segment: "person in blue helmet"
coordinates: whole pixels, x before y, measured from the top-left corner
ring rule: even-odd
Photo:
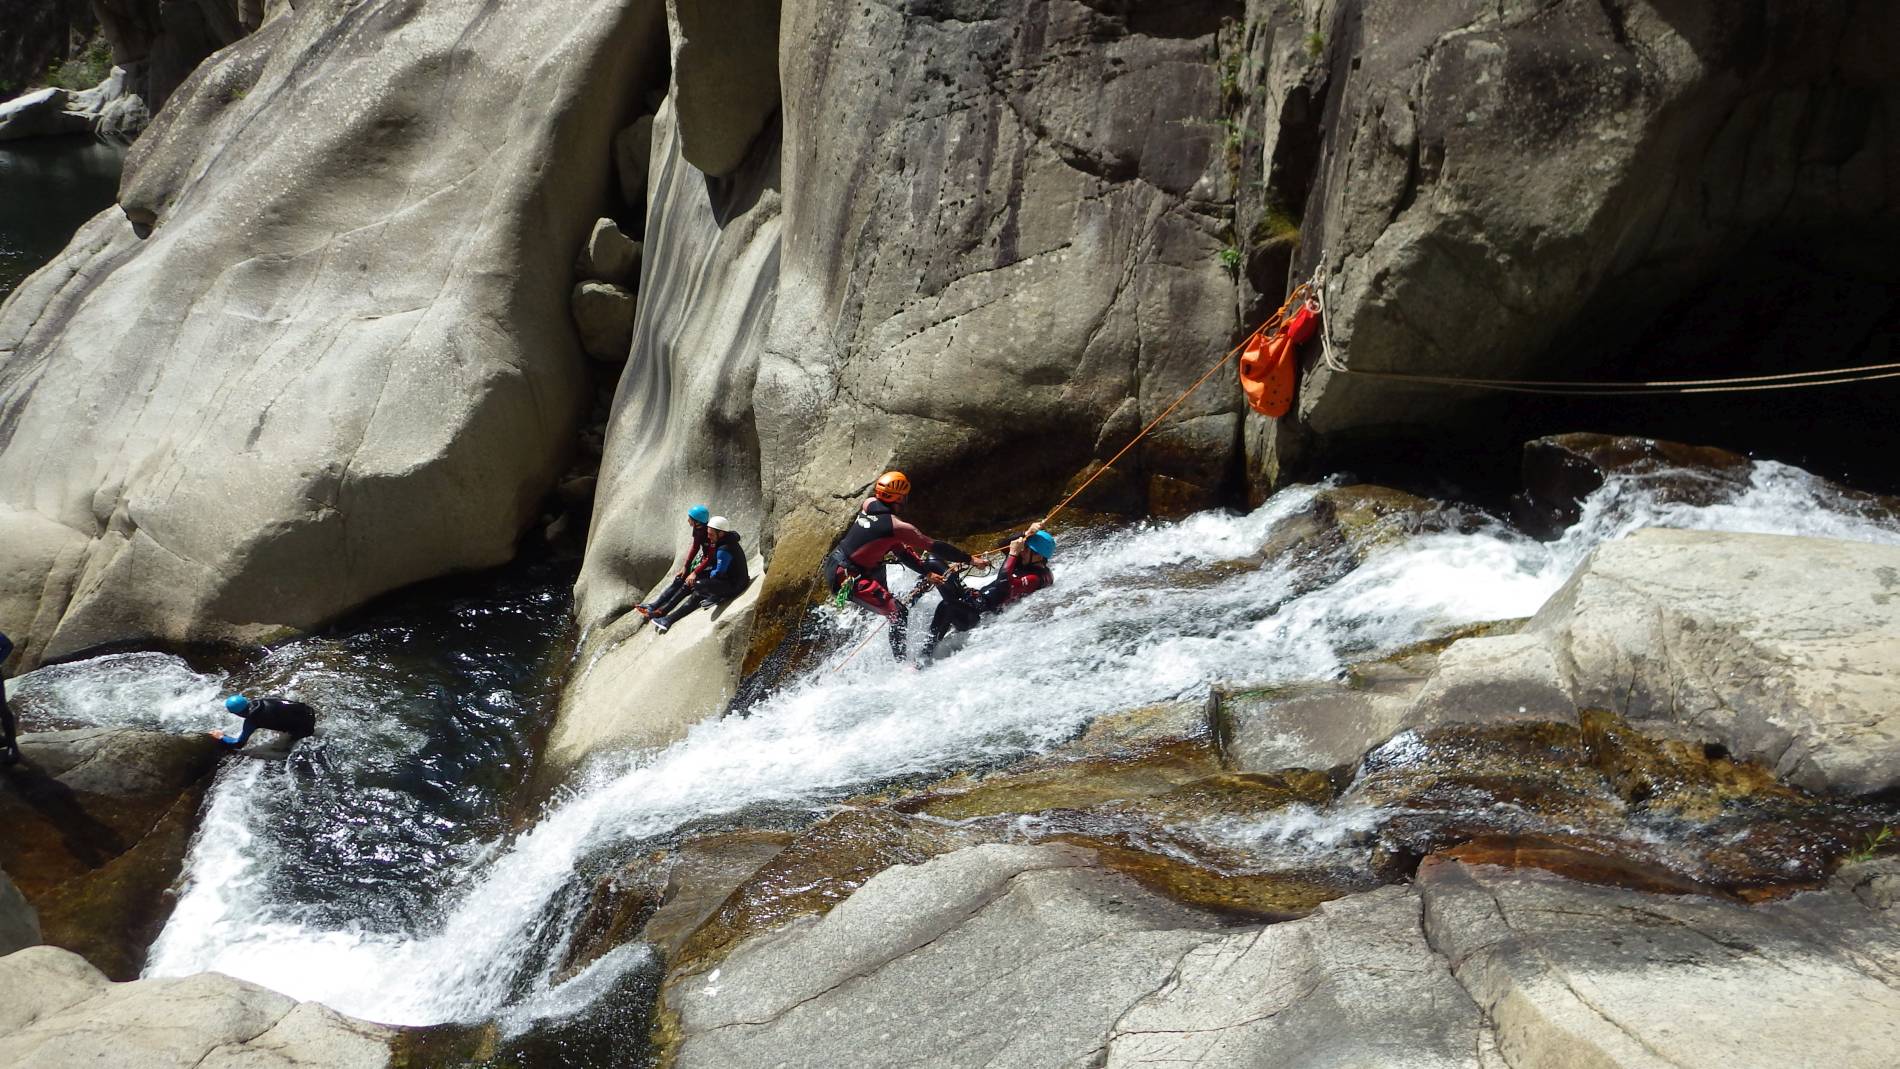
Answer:
[[[967,631],[976,626],[983,616],[999,612],[1006,606],[1030,594],[1053,585],[1053,575],[1048,563],[1055,551],[1055,539],[1037,523],[1030,526],[1025,533],[1007,544],[1007,553],[994,580],[974,591],[963,584],[959,575],[953,569],[938,586],[940,601],[931,623],[929,636],[920,652],[925,664],[930,661],[938,644],[953,630]]]
[[[289,734],[295,741],[314,734],[315,712],[310,706],[298,701],[272,697],[254,699],[238,694],[227,697],[223,703],[227,711],[244,719],[244,727],[234,738],[216,730],[208,733],[221,744],[232,749],[241,748],[258,728]]]
[[[15,718],[6,700],[4,673],[0,673],[0,767],[16,764],[22,758],[17,743]],[[13,647],[9,637],[0,633],[0,664],[10,657]]]
[[[692,591],[703,574],[713,566],[716,548],[715,541],[707,526],[712,514],[706,505],[698,504],[687,509],[689,525],[689,544],[683,564],[670,583],[656,598],[636,606],[634,610],[647,619],[663,617],[674,610]]]
[[[684,617],[702,607],[724,603],[741,594],[751,583],[748,561],[738,533],[732,529],[732,522],[723,516],[711,517],[706,526],[714,546],[712,565],[696,580],[690,595],[676,608],[667,614],[654,618],[654,627],[663,634]]]

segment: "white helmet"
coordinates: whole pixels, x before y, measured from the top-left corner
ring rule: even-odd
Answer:
[[[706,523],[709,528],[722,532],[726,532],[731,530],[730,520],[723,516],[714,516]]]

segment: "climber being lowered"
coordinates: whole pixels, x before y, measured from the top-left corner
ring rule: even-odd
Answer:
[[[981,560],[945,542],[934,540],[896,514],[910,494],[910,481],[901,471],[887,471],[875,483],[873,498],[867,499],[825,562],[825,573],[835,596],[846,598],[884,617],[888,623],[891,649],[900,662],[906,657],[907,607],[890,589],[886,569],[886,559],[893,559],[934,582],[940,582],[946,566],[941,562],[982,564]],[[920,553],[936,558],[927,562]]]

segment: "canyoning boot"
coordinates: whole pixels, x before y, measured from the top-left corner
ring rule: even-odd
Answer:
[[[4,749],[0,749],[0,767],[7,767],[12,766],[20,762],[22,756],[16,743],[9,743]]]
[[[666,634],[674,623],[666,616],[653,618],[653,625],[657,632],[661,634]]]
[[[634,611],[640,615],[644,620],[651,620],[653,617],[653,611],[645,604],[639,604],[634,607]]]

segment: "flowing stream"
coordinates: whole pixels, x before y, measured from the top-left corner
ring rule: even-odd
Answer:
[[[220,970],[372,1020],[408,1024],[499,1019],[509,1033],[577,1013],[647,958],[626,946],[567,979],[558,970],[593,876],[637,851],[721,822],[805,819],[843,796],[900,778],[991,765],[1052,747],[1099,715],[1203,694],[1212,683],[1328,679],[1347,662],[1480,621],[1531,615],[1597,544],[1654,525],[1900,542],[1900,531],[1859,513],[1856,503],[1795,468],[1760,462],[1745,493],[1713,507],[1663,504],[1645,479],[1613,480],[1587,502],[1582,520],[1555,542],[1537,542],[1474,512],[1453,532],[1417,535],[1389,546],[1329,585],[1307,590],[1289,558],[1240,567],[1317,489],[1289,488],[1249,515],[1222,513],[1067,535],[1055,564],[1058,585],[972,633],[959,651],[920,671],[892,666],[879,643],[834,672],[871,625],[859,614],[832,615],[835,653],[740,716],[708,721],[664,751],[597,761],[519,830],[506,827],[505,798],[521,780],[527,742],[550,702],[539,664],[558,652],[564,596],[548,577],[450,601],[445,624],[373,618],[346,634],[289,644],[231,672],[202,672],[159,654],[120,654],[24,676],[19,692],[36,721],[136,723],[183,730],[225,726],[213,700],[236,684],[306,697],[322,709],[321,736],[282,761],[232,760],[221,773],[187,863],[187,887],[146,969],[153,976]],[[1324,820],[1296,807],[1270,827],[1226,829],[1274,850],[1322,855],[1352,831],[1352,815]]]

